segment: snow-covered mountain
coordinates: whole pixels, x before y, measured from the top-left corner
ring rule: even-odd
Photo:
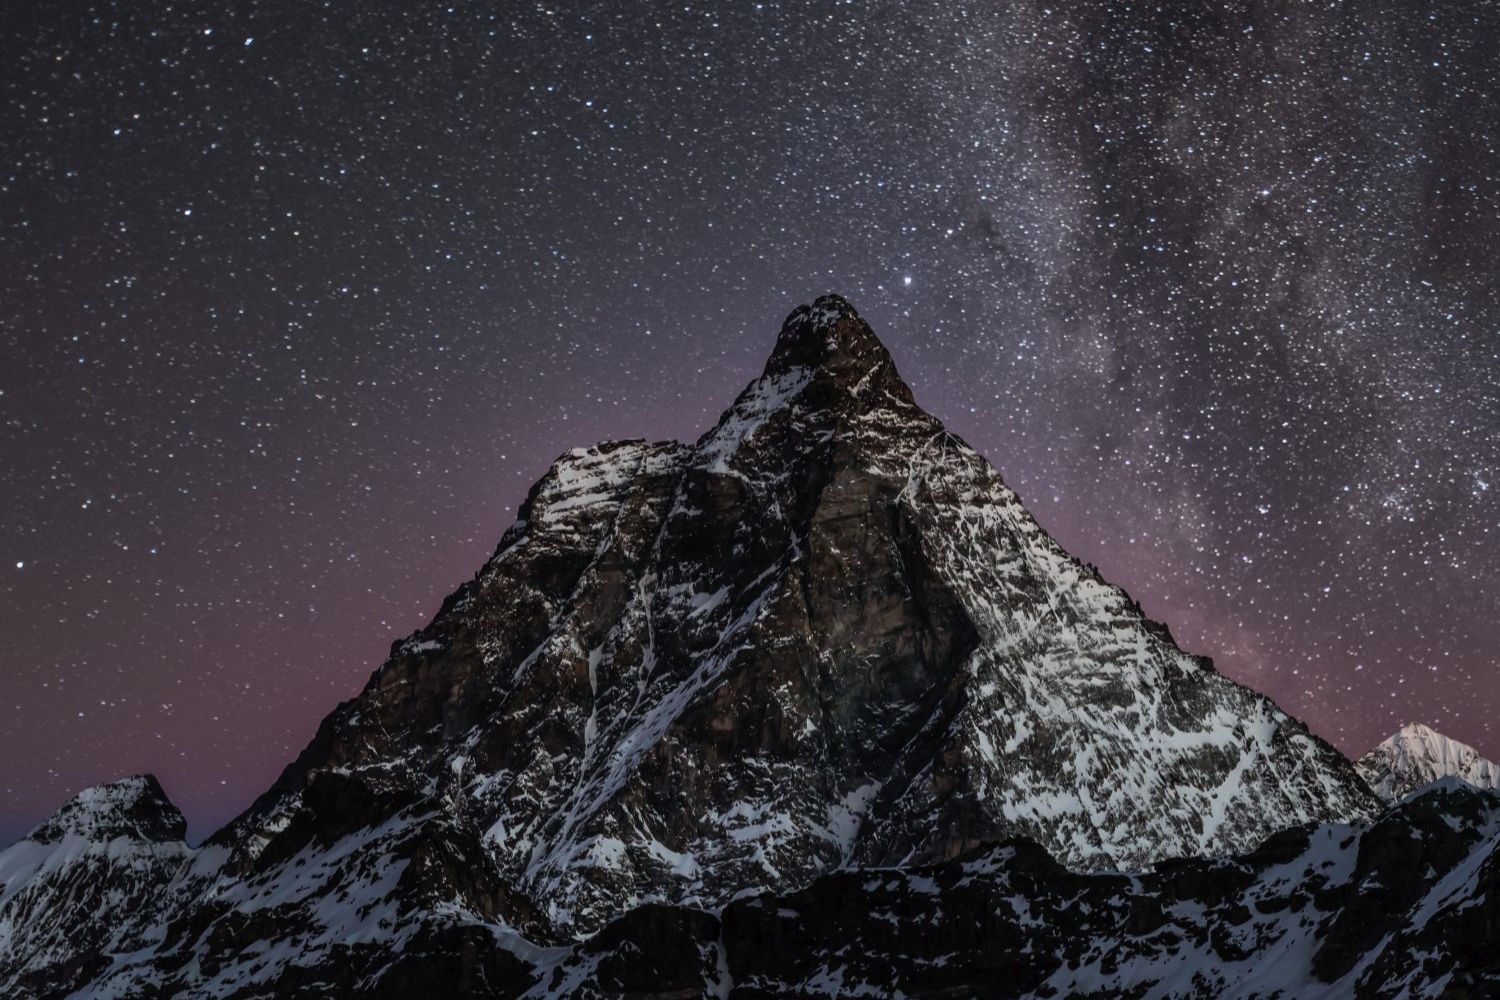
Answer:
[[[0,996],[62,996],[84,983],[108,963],[107,955],[152,949],[164,929],[153,919],[152,905],[190,863],[193,853],[183,839],[187,824],[153,777],[137,776],[84,790],[19,842],[0,852]]]
[[[0,988],[70,976],[94,995],[393,995],[435,983],[478,995],[515,995],[577,940],[648,903],[717,908],[745,894],[796,892],[830,871],[940,863],[999,841],[1026,836],[1073,870],[1140,869],[1166,858],[1243,853],[1286,827],[1366,820],[1379,806],[1347,760],[1269,702],[1183,650],[1124,593],[1067,554],[1039,527],[990,464],[918,407],[884,347],[845,300],[830,295],[789,315],[763,372],[695,445],[623,441],[565,453],[534,487],[489,562],[417,633],[398,643],[358,696],[338,707],[272,788],[200,850],[188,852],[166,801],[154,805],[173,840],[148,823],[118,837],[114,812],[99,818],[78,850],[170,855],[120,894],[141,902],[135,914],[82,934],[92,916],[58,890],[66,865],[30,868],[33,840],[6,851],[6,900],[30,893],[27,914],[71,930],[32,955],[8,901],[0,907]]]
[[[1357,769],[1375,793],[1384,801],[1395,802],[1421,787],[1445,777],[1454,777],[1478,788],[1487,789],[1500,788],[1500,765],[1485,758],[1472,747],[1449,738],[1420,723],[1408,723],[1357,761]]]

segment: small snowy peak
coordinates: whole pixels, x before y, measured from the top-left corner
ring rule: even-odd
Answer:
[[[1384,801],[1393,803],[1440,779],[1453,778],[1482,789],[1500,788],[1500,766],[1482,756],[1475,748],[1450,738],[1420,723],[1409,723],[1358,760],[1357,769],[1374,792]]]
[[[110,963],[101,956],[134,953],[160,939],[162,915],[170,905],[170,887],[192,862],[196,852],[183,841],[186,823],[152,776],[139,775],[85,789],[22,840],[0,851],[0,997],[59,997],[74,994]],[[144,989],[133,990],[89,995],[143,995]]]
[[[771,415],[786,406],[809,385],[813,377],[813,371],[805,367],[794,367],[762,378],[751,384],[715,427],[701,439],[697,447],[695,465],[714,473],[725,474],[730,471],[730,462],[743,443],[752,437],[768,420]]]
[[[185,837],[186,825],[183,815],[170,801],[154,776],[147,774],[132,776],[84,789],[31,832],[27,839],[37,843],[53,843],[71,835],[95,842],[107,842],[121,837],[154,842],[180,841]]]

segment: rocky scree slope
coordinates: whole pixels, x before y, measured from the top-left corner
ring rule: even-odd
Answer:
[[[938,863],[1000,839],[1028,836],[1071,869],[1137,869],[1168,857],[1243,852],[1284,827],[1365,818],[1378,805],[1345,759],[1268,701],[1176,647],[1166,629],[1052,541],[984,459],[917,407],[885,348],[845,300],[830,295],[789,315],[763,373],[696,444],[617,442],[564,454],[534,487],[494,555],[422,631],[399,643],[359,696],[337,708],[271,790],[174,872],[129,949],[78,950],[106,967],[98,989],[157,988],[227,997],[336,967],[350,983],[396,982],[417,955],[508,954],[486,981],[511,982],[535,946],[560,946],[645,903],[719,906],[744,893],[794,891],[830,870]]]

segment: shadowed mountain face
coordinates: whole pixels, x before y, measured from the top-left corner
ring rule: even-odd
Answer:
[[[1246,851],[1285,827],[1363,820],[1377,803],[1346,760],[1268,702],[1182,650],[1124,594],[1059,549],[987,462],[916,406],[886,350],[846,300],[829,295],[789,315],[763,372],[695,445],[618,442],[564,454],[534,487],[491,560],[322,725],[311,744],[250,810],[161,877],[139,935],[149,946],[88,956],[101,990],[169,982],[173,990],[232,996],[338,969],[351,982],[398,984],[423,954],[502,989],[527,980],[543,945],[589,934],[644,902],[718,907],[746,893],[792,893],[831,870],[939,863],[1000,839],[1028,837],[1070,869],[1138,869],[1166,858]],[[58,965],[78,960],[60,945],[50,953]]]

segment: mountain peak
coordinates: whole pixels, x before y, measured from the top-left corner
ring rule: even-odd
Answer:
[[[40,843],[52,843],[71,835],[101,842],[123,837],[157,842],[182,840],[187,832],[184,816],[170,801],[156,778],[149,774],[140,774],[89,787],[81,791],[32,831],[27,839]]]
[[[1475,748],[1448,737],[1419,722],[1409,722],[1358,760],[1357,767],[1362,776],[1379,797],[1388,802],[1399,801],[1418,789],[1444,778],[1455,778],[1479,788],[1500,788],[1500,766],[1482,756]]]
[[[856,392],[872,386],[886,389],[905,402],[912,402],[912,393],[897,373],[889,351],[850,302],[841,295],[825,294],[810,304],[799,305],[785,319],[764,372],[766,376],[780,375],[797,368],[808,368]]]
[[[1413,721],[1403,724],[1398,730],[1396,735],[1389,739],[1394,739],[1398,736],[1441,736],[1438,732],[1425,724],[1417,721]]]

